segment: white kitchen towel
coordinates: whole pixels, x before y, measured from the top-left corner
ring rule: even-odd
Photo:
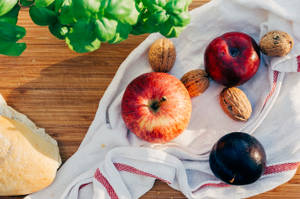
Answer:
[[[192,21],[178,38],[172,39],[176,47],[177,53],[176,63],[170,73],[178,78],[192,69],[203,68],[203,55],[206,47],[212,39],[228,31],[240,31],[251,35],[257,42],[268,30],[281,30],[289,32],[293,36],[295,43],[294,49],[289,56],[281,58],[269,58],[264,56],[257,74],[249,81],[240,87],[248,96],[253,107],[253,114],[247,123],[233,121],[224,114],[218,102],[218,96],[223,87],[212,81],[210,86],[205,93],[192,99],[192,116],[189,126],[181,135],[171,142],[166,144],[151,144],[141,140],[127,129],[122,119],[120,106],[123,93],[127,85],[135,78],[141,74],[152,71],[147,59],[147,53],[150,45],[162,35],[152,34],[134,50],[122,64],[101,100],[95,118],[77,152],[61,167],[53,184],[45,189],[26,197],[26,199],[100,199],[104,198],[121,199],[138,198],[150,189],[156,179],[162,180],[175,189],[180,191],[188,198],[244,198],[267,191],[291,179],[295,173],[300,161],[300,139],[298,133],[300,126],[300,75],[297,71],[300,52],[298,30],[300,30],[300,16],[298,12],[300,5],[299,0],[251,0],[214,0],[209,3],[191,11]],[[209,168],[208,157],[209,152],[214,143],[222,136],[233,131],[243,131],[253,135],[262,143],[266,150],[268,166],[263,176],[255,183],[245,186],[231,186],[224,183],[215,177]]]

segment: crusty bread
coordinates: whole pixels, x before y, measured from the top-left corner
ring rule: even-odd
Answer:
[[[43,129],[38,128],[25,116],[9,107],[4,103],[0,103],[0,196],[23,195],[38,191],[50,185],[56,176],[56,172],[61,162],[59,151],[56,141],[46,134]]]

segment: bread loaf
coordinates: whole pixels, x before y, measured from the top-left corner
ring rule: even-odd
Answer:
[[[27,117],[8,106],[7,106],[0,94],[0,196],[23,195],[38,191],[50,185],[56,176],[56,172],[61,162],[59,151],[56,141],[46,134],[44,130],[36,127]]]

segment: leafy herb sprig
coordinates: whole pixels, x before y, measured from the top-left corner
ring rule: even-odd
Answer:
[[[34,23],[41,26],[48,26],[50,32],[59,39],[65,40],[69,48],[79,53],[90,52],[99,49],[102,42],[107,42],[112,44],[120,42],[127,39],[130,34],[138,35],[140,34],[158,32],[167,37],[177,37],[183,29],[190,21],[188,9],[191,0],[0,0],[0,54],[12,56],[19,56],[26,48],[26,43],[18,43],[18,41],[24,37],[26,32],[24,28],[16,25],[20,7],[30,7],[29,13]]]

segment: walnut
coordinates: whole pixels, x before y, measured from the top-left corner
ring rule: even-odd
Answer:
[[[222,108],[227,115],[231,118],[235,120],[242,121],[246,121],[250,118],[252,111],[252,107],[246,95],[243,91],[238,88],[234,87],[230,87],[232,88],[224,88],[220,95],[220,103]]]
[[[203,93],[209,86],[209,82],[208,75],[205,71],[200,69],[196,69],[188,72],[182,76],[181,80],[185,86],[188,91],[190,95],[190,97],[194,97],[199,95]]]
[[[261,51],[265,54],[269,56],[279,56],[279,57],[287,55],[291,50],[294,42],[293,39],[288,33],[280,31],[271,31],[264,35],[260,41],[259,46],[260,44]]]
[[[173,66],[175,62],[176,58],[176,52],[175,47],[170,39],[162,38],[157,40],[151,45],[148,55],[149,61],[149,62],[152,68],[155,72],[169,72]]]

